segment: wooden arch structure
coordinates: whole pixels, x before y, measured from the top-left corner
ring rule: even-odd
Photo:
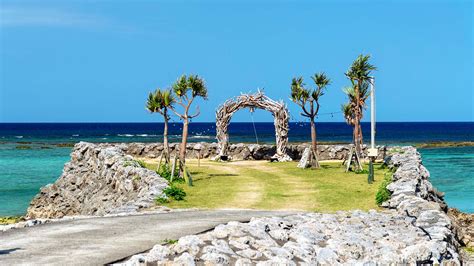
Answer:
[[[229,99],[220,106],[216,112],[216,129],[218,145],[218,154],[217,159],[226,158],[229,144],[228,127],[233,114],[239,110],[245,108],[256,108],[266,110],[272,113],[274,120],[276,139],[276,153],[272,158],[278,161],[291,161],[291,159],[286,152],[288,141],[288,131],[289,113],[283,101],[277,102],[267,97],[263,92],[259,91],[254,94],[245,94]]]

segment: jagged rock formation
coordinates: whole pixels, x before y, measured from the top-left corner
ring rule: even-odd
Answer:
[[[263,144],[264,145],[239,143],[230,145],[227,147],[227,154],[235,160],[270,160],[276,151],[276,146]],[[120,144],[126,153],[136,157],[140,157],[155,158],[159,157],[163,149],[163,143],[125,143]],[[343,160],[349,151],[349,145],[318,145],[318,155],[319,160]],[[201,142],[197,143],[188,143],[187,148],[187,154],[188,158],[197,158],[197,152],[194,148],[195,145],[200,145],[201,158],[212,158],[218,155],[218,147],[217,143],[212,143]],[[303,143],[301,144],[295,144],[287,145],[286,153],[290,156],[292,160],[299,160],[304,152],[305,148],[309,147],[310,143]],[[382,159],[386,156],[387,146],[378,146],[379,152],[378,159]],[[179,143],[170,143],[170,151],[173,155],[179,148]],[[367,153],[367,146],[363,146],[363,154]],[[112,146],[117,144],[108,144]]]
[[[461,244],[474,250],[474,214],[469,214],[461,212],[454,208],[449,208],[448,215],[451,219],[457,236]]]
[[[71,154],[71,161],[65,164],[62,174],[56,182],[42,188],[40,192],[32,201],[27,211],[27,218],[57,218],[74,215],[102,215],[111,213],[132,212],[152,206],[156,197],[163,195],[162,190],[168,186],[168,182],[153,171],[141,167],[130,155],[126,155],[123,151],[124,145],[111,146],[107,144],[96,144],[81,142],[76,144]]]
[[[386,187],[392,193],[390,199],[382,204],[383,206],[397,210],[398,212],[414,219],[413,224],[424,231],[430,237],[430,247],[432,251],[432,255],[423,259],[435,263],[448,260],[458,261],[458,254],[456,251],[458,242],[453,231],[453,224],[447,214],[447,206],[443,199],[444,194],[437,191],[429,181],[429,172],[422,164],[421,156],[414,147],[409,146],[399,148],[393,155],[386,158],[387,165],[395,171],[392,177],[392,183]]]
[[[301,214],[284,217],[260,218],[253,218],[249,223],[231,222],[227,224],[219,225],[213,230],[204,234],[185,236],[172,245],[157,245],[147,253],[133,256],[125,265],[147,265],[156,263],[160,265],[319,265],[386,265],[405,264],[414,265],[418,262],[427,262],[428,258],[441,256],[432,252],[437,250],[436,243],[421,229],[412,225],[415,219],[393,211],[380,212],[374,211],[365,212],[359,211],[351,211],[332,214],[310,213]]]

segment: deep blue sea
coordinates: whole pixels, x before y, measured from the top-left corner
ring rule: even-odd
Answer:
[[[81,141],[100,142],[161,142],[162,138],[161,133],[163,125],[158,123],[5,123],[0,123],[0,216],[24,214],[29,203],[33,196],[38,193],[40,187],[53,182],[60,176],[64,163],[68,161],[71,148],[56,146],[62,143],[73,143]],[[431,174],[431,181],[439,190],[445,192],[448,205],[458,208],[465,212],[474,213],[474,147],[458,147],[452,148],[420,149],[424,162]],[[396,122],[378,122],[376,144],[399,145],[443,141],[474,141],[474,122],[454,122],[450,123],[432,122]],[[275,134],[273,123],[255,123],[256,135],[252,123],[230,123],[229,130],[231,142],[256,142],[258,137],[259,143],[274,143]],[[352,137],[352,128],[344,123],[318,123],[318,140],[326,142],[350,142]],[[191,123],[189,142],[201,141],[210,142],[215,141],[215,123]],[[305,142],[310,140],[309,123],[290,123],[289,142]],[[173,123],[170,127],[170,141],[180,141],[181,123]],[[362,125],[365,142],[369,140],[370,125],[364,122]],[[32,149],[20,149],[27,145]]]

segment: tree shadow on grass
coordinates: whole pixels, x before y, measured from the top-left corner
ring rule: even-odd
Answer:
[[[195,181],[199,181],[211,179],[217,177],[225,177],[238,176],[240,175],[234,174],[208,174],[207,176],[203,177],[196,178]]]

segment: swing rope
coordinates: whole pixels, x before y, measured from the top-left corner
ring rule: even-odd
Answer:
[[[250,108],[251,119],[252,121],[254,132],[256,139],[257,146],[259,143],[258,137],[255,124],[253,115],[254,109],[255,108]]]

